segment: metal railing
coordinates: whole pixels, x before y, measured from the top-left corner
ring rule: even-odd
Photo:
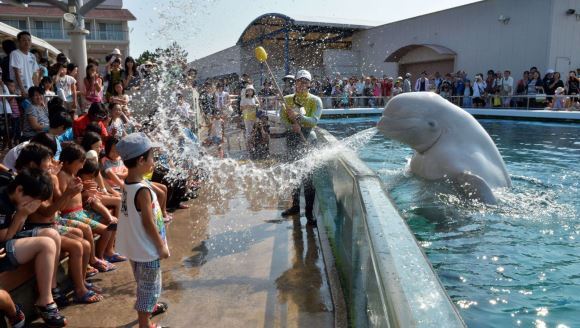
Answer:
[[[580,110],[580,95],[554,95],[536,94],[534,95],[511,95],[507,96],[493,95],[489,95],[480,97],[454,96],[444,96],[446,99],[462,108],[504,108],[530,110]],[[383,108],[391,97],[360,97],[356,96],[346,98],[344,97],[320,96],[323,103],[323,108],[327,109],[374,108]],[[277,96],[262,97],[258,96],[261,105],[260,108],[264,110],[279,110],[281,106],[281,100]],[[235,104],[238,96],[231,96],[232,104]]]
[[[65,34],[63,30],[59,29],[43,29],[33,28],[29,31],[32,35],[42,39],[62,40],[65,39]]]
[[[11,147],[11,141],[12,137],[10,133],[11,127],[11,123],[7,112],[6,103],[7,98],[17,98],[21,96],[15,95],[7,94],[9,95],[0,94],[0,107],[2,111],[0,114],[0,129],[3,133],[2,137],[4,140],[2,147],[6,146]]]
[[[125,41],[129,39],[129,33],[126,31],[91,31],[91,32],[87,37],[88,40],[109,41]]]

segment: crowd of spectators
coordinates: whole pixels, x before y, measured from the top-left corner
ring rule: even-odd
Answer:
[[[488,70],[486,75],[479,73],[471,77],[464,71],[458,71],[454,73],[423,72],[417,77],[413,77],[411,73],[407,73],[403,76],[393,77],[385,75],[381,78],[376,76],[344,76],[337,74],[333,77],[314,77],[310,92],[322,98],[325,102],[325,107],[340,108],[367,107],[377,107],[384,106],[389,98],[405,92],[434,92],[462,107],[486,107],[548,109],[558,110],[565,109],[576,110],[580,108],[577,96],[580,92],[580,81],[575,71],[570,71],[565,79],[562,74],[549,68],[543,75],[536,67],[532,67],[519,78],[513,76],[510,70]],[[261,108],[267,110],[275,108],[277,103],[275,97],[277,93],[268,79],[260,86],[254,86],[261,101]],[[238,81],[224,79],[218,80],[226,89],[238,94],[242,83],[250,78],[245,75]],[[283,94],[292,93],[292,76],[286,76],[283,80]],[[205,83],[211,87],[212,80]]]
[[[139,68],[132,57],[124,57],[117,48],[104,58],[105,65],[102,69],[98,59],[89,58],[83,83],[79,83],[78,67],[61,53],[54,64],[30,51],[31,37],[27,31],[19,32],[15,44],[5,41],[3,47],[8,56],[1,60],[2,78],[0,85],[0,102],[3,149],[7,150],[0,165],[0,272],[16,270],[28,262],[35,262],[38,297],[34,305],[43,320],[51,327],[66,326],[66,319],[58,310],[70,302],[67,291],[61,289],[56,280],[61,254],[69,254],[68,272],[74,288],[72,299],[77,303],[96,303],[103,299],[102,289],[86,278],[116,269],[115,263],[128,260],[116,251],[116,233],[125,179],[136,163],[124,163],[116,145],[128,135],[143,128],[132,119],[131,98],[125,92],[144,87],[144,81],[155,67],[154,63],[146,62]],[[183,201],[195,196],[195,183],[166,178],[168,162],[161,162],[148,177],[147,187],[154,190],[164,222],[170,222],[172,209],[187,208]],[[20,306],[13,303],[8,293],[0,290],[0,305],[13,327],[24,327],[24,315]],[[218,93],[218,108],[227,106],[227,94]],[[167,308],[161,305],[152,310],[154,314]]]

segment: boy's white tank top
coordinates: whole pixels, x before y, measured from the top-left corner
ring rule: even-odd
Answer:
[[[137,183],[126,183],[123,192],[121,211],[117,230],[116,245],[117,251],[131,260],[137,262],[149,262],[160,258],[154,243],[147,234],[143,226],[142,221],[141,212],[137,210],[135,203],[137,193],[144,188],[149,191],[152,199],[152,210],[155,224],[160,235],[163,241],[167,244],[165,226],[163,220],[163,216],[155,193],[148,182],[144,180]]]

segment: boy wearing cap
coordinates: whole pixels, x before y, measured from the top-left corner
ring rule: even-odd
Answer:
[[[312,78],[310,73],[306,70],[299,70],[296,76],[295,93],[284,97],[284,106],[280,113],[281,121],[287,126],[287,147],[290,159],[295,160],[304,155],[310,145],[316,142],[316,135],[314,130],[321,116],[323,104],[320,98],[309,93],[309,89]],[[306,211],[305,215],[310,226],[317,224],[312,212],[315,196],[315,190],[310,175],[303,180],[305,193]],[[292,207],[281,213],[282,216],[298,215],[300,211],[299,202],[300,186],[292,192]]]
[[[121,215],[118,226],[116,247],[119,252],[129,258],[137,286],[135,309],[138,313],[139,327],[144,328],[153,326],[150,320],[152,316],[165,312],[168,307],[166,303],[158,302],[162,287],[162,281],[160,261],[169,257],[169,250],[167,244],[162,212],[155,193],[150,183],[144,180],[143,176],[152,171],[154,166],[153,149],[160,146],[152,143],[144,133],[131,133],[116,144],[116,149],[128,170],[128,174],[123,192]]]

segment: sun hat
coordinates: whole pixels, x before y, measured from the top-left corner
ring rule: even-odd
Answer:
[[[398,79],[396,80],[402,80],[404,79],[400,76],[396,78]]]
[[[147,136],[144,132],[136,132],[128,135],[122,138],[116,145],[116,149],[120,156],[123,161],[129,160],[141,155],[153,148],[159,148],[162,146],[157,143],[153,143]]]
[[[86,154],[86,159],[93,160],[98,160],[98,155],[96,151],[94,150],[89,150]]]
[[[308,80],[309,81],[313,80],[312,79],[310,72],[306,70],[299,70],[296,75],[296,80],[302,79],[303,78]]]
[[[405,75],[406,77],[410,77],[413,75],[410,73],[406,73]]]
[[[119,49],[118,48],[114,48],[111,54],[114,55],[121,55],[121,53]]]

